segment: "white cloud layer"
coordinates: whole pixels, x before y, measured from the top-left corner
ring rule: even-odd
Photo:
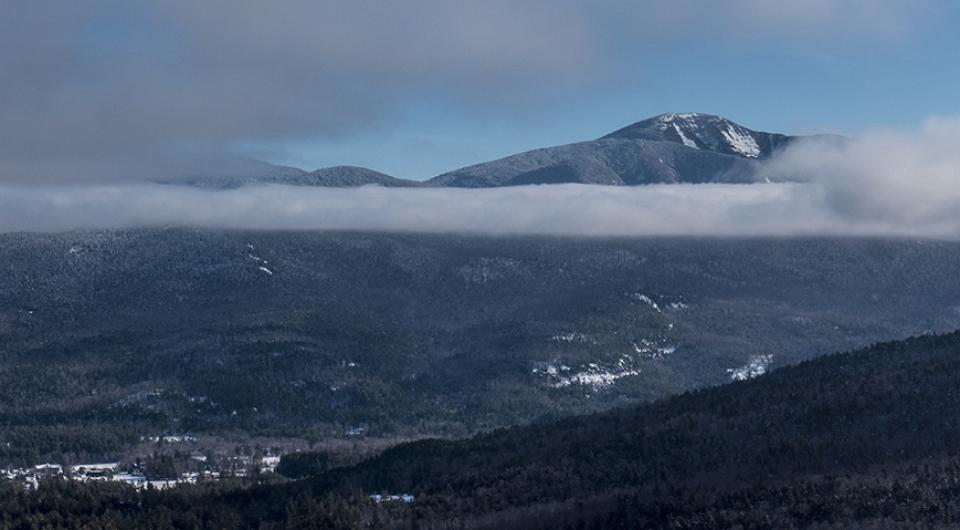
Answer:
[[[43,186],[0,186],[0,231],[60,231],[84,228],[195,226],[240,229],[403,231],[438,233],[525,234],[595,236],[780,236],[817,234],[922,236],[952,238],[960,234],[960,219],[947,222],[923,219],[910,223],[845,215],[831,206],[829,192],[816,184],[760,184],[756,185],[661,185],[629,188],[582,185],[531,186],[487,189],[402,189],[371,187],[344,189],[257,186],[225,191],[212,191],[182,186],[136,185],[59,187]]]
[[[765,176],[775,180],[799,180],[812,182],[823,190],[824,209],[830,214],[851,222],[887,224],[893,230],[900,226],[905,230],[920,227],[937,232],[955,233],[960,223],[960,117],[931,117],[917,130],[874,130],[857,139],[841,143],[813,138],[796,144],[767,164]]]

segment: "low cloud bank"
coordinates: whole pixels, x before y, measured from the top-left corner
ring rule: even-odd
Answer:
[[[766,167],[764,176],[776,180],[810,181],[823,189],[826,212],[851,222],[862,223],[870,222],[922,230],[945,230],[955,235],[960,223],[960,117],[934,117],[927,119],[918,130],[874,130],[855,140],[840,142],[816,138],[798,143],[771,161]]]
[[[52,187],[46,186],[0,187],[0,231],[60,231],[85,228],[107,228],[193,226],[245,229],[404,231],[438,233],[521,234],[603,236],[701,235],[710,236],[777,236],[819,234],[842,235],[894,235],[955,237],[960,222],[908,224],[857,218],[842,214],[829,204],[830,198],[817,184],[760,184],[756,185],[661,185],[629,188],[582,185],[533,186],[486,189],[401,189],[370,187],[347,189],[257,186],[225,191],[210,191],[183,186],[149,185]]]
[[[247,229],[340,230],[603,236],[648,236],[671,235],[729,236],[846,235],[930,237],[960,240],[960,118],[932,118],[915,131],[876,130],[855,141],[813,139],[797,143],[765,164],[758,177],[776,182],[802,181],[794,184],[712,185],[659,185],[631,187],[580,185],[529,186],[486,189],[429,188],[407,189],[371,187],[343,189],[278,186],[250,186],[234,190],[215,191],[178,185],[138,184],[57,186],[0,185],[0,231],[62,231],[71,229],[176,226],[196,226]]]

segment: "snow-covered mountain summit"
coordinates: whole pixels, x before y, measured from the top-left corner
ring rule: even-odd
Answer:
[[[635,185],[665,183],[702,183],[711,182],[748,183],[756,181],[759,162],[775,153],[798,137],[755,131],[720,116],[695,113],[669,113],[642,120],[595,140],[533,150],[492,161],[462,168],[431,179],[427,184],[437,186],[484,187],[527,184],[578,183],[617,185]]]
[[[758,173],[761,163],[800,137],[756,131],[720,116],[697,113],[667,113],[639,121],[594,140],[537,149],[450,171],[424,182],[396,178],[370,169],[352,166],[336,166],[309,172],[300,169],[252,161],[242,168],[223,175],[176,179],[168,182],[209,188],[228,189],[253,184],[280,184],[325,187],[351,187],[367,185],[390,187],[468,187],[472,188],[538,184],[578,183],[612,185],[634,185],[676,183],[749,183],[765,180]]]
[[[769,156],[789,142],[791,137],[785,135],[754,131],[725,118],[713,115],[697,113],[668,113],[634,123],[602,138],[639,139],[680,143],[687,147],[755,159]]]

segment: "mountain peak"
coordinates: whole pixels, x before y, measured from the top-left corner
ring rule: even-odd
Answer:
[[[661,183],[701,183],[705,182],[750,183],[755,181],[759,161],[771,156],[796,138],[788,136],[751,130],[721,116],[702,113],[686,112],[661,114],[629,125],[599,139],[533,150],[452,171],[433,178],[426,184],[432,186],[484,187],[511,185],[577,183],[616,185],[635,185]]]
[[[673,142],[681,144],[689,148],[728,154],[750,159],[765,158],[784,145],[789,140],[786,136],[755,131],[742,126],[724,117],[700,113],[665,113],[630,125],[603,137],[603,139],[632,139]]]
[[[717,116],[706,114],[692,112],[694,113],[667,113],[661,114],[653,118],[660,123],[668,124],[676,121],[685,122],[701,120],[705,118],[723,120],[724,118]]]

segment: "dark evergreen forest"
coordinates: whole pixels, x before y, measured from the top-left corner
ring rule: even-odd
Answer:
[[[0,526],[7,528],[598,528],[883,528],[956,527],[960,521],[960,332],[879,344],[857,351],[821,357],[753,379],[607,412],[494,431],[459,441],[427,440],[400,445],[358,464],[340,468],[321,455],[284,463],[295,474],[305,466],[315,474],[301,480],[239,489],[222,486],[202,486],[142,494],[117,485],[46,482],[35,492],[7,490],[0,498]],[[412,494],[415,502],[372,502],[371,494]]]

